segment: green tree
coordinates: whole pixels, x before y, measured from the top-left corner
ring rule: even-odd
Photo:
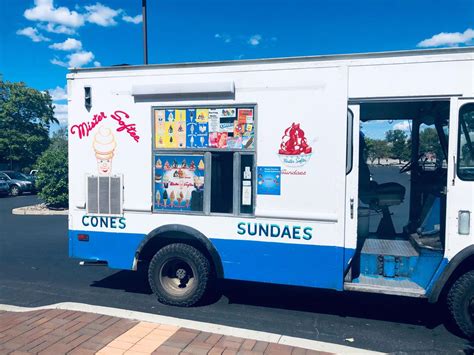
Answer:
[[[390,149],[391,157],[399,160],[400,164],[402,160],[407,158],[408,144],[407,138],[408,138],[407,134],[401,130],[396,129],[394,130],[390,130],[386,132],[386,141],[390,144]]]
[[[444,155],[439,139],[436,129],[431,127],[427,127],[420,132],[420,147],[419,152],[424,154],[429,153],[435,153],[437,160],[444,160]]]
[[[378,139],[365,138],[367,149],[367,154],[368,158],[371,162],[373,164],[375,160],[377,160],[377,162],[380,166],[380,160],[389,156],[390,149],[389,148],[386,140]]]
[[[61,129],[53,135],[50,146],[43,154],[38,161],[37,166],[38,170],[36,186],[39,191],[39,195],[45,202],[48,206],[57,208],[62,207],[67,207],[68,201],[68,157],[67,134],[67,130]]]
[[[41,92],[35,89],[27,87],[23,82],[16,83],[0,80],[0,163],[6,164],[18,169],[26,167],[31,167],[36,160],[47,148],[49,144],[49,128],[52,123],[59,123],[54,117],[54,114],[51,96],[46,92]]]

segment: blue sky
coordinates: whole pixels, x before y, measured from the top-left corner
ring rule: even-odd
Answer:
[[[148,0],[149,63],[161,63],[218,60],[364,52],[470,45],[474,44],[474,0],[362,0],[358,1],[340,0],[311,1],[295,0],[200,0]],[[141,0],[4,0],[0,0],[0,72],[5,80],[22,81],[39,90],[51,90],[55,100],[57,116],[64,123],[67,119],[67,110],[64,93],[67,66],[88,66],[122,64],[141,64],[143,60],[141,12]]]

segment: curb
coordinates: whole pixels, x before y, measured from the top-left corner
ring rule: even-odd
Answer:
[[[342,354],[383,354],[383,353],[347,346],[306,339],[265,332],[233,327],[210,323],[182,319],[172,317],[108,307],[90,305],[86,304],[70,302],[64,302],[38,307],[24,307],[0,304],[0,311],[19,312],[26,312],[51,309],[56,309],[85,312],[141,321],[194,329],[201,331],[262,341],[298,347],[302,347],[309,350]]]
[[[17,208],[12,209],[12,214],[15,215],[68,215],[68,210],[56,210],[42,209],[38,209],[34,208],[43,204],[36,204],[38,205],[25,206]]]

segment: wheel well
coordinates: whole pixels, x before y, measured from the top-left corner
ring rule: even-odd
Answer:
[[[444,300],[451,287],[456,280],[462,275],[471,270],[474,270],[474,246],[471,245],[460,252],[451,260],[442,273],[433,288],[429,296],[429,301],[433,303],[438,301],[440,299]]]
[[[174,227],[173,230],[167,230],[154,232],[150,233],[138,248],[136,255],[136,259],[141,262],[149,263],[155,254],[162,248],[167,245],[175,243],[183,243],[195,247],[207,257],[213,266],[213,269],[216,277],[221,278],[223,277],[223,270],[220,258],[216,250],[210,241],[201,234],[190,233],[190,231],[183,231]]]
[[[451,287],[458,278],[464,274],[469,271],[474,270],[474,255],[470,255],[460,263],[451,275],[445,284],[440,294],[439,298],[443,300],[445,299],[448,292]]]

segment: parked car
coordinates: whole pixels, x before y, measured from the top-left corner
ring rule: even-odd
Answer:
[[[12,196],[16,196],[20,195],[25,192],[36,193],[34,182],[30,181],[28,177],[20,172],[12,171],[0,171],[0,179],[7,182],[9,186],[9,191]]]
[[[0,195],[4,196],[8,195],[10,191],[10,187],[6,180],[2,180],[0,176]]]

